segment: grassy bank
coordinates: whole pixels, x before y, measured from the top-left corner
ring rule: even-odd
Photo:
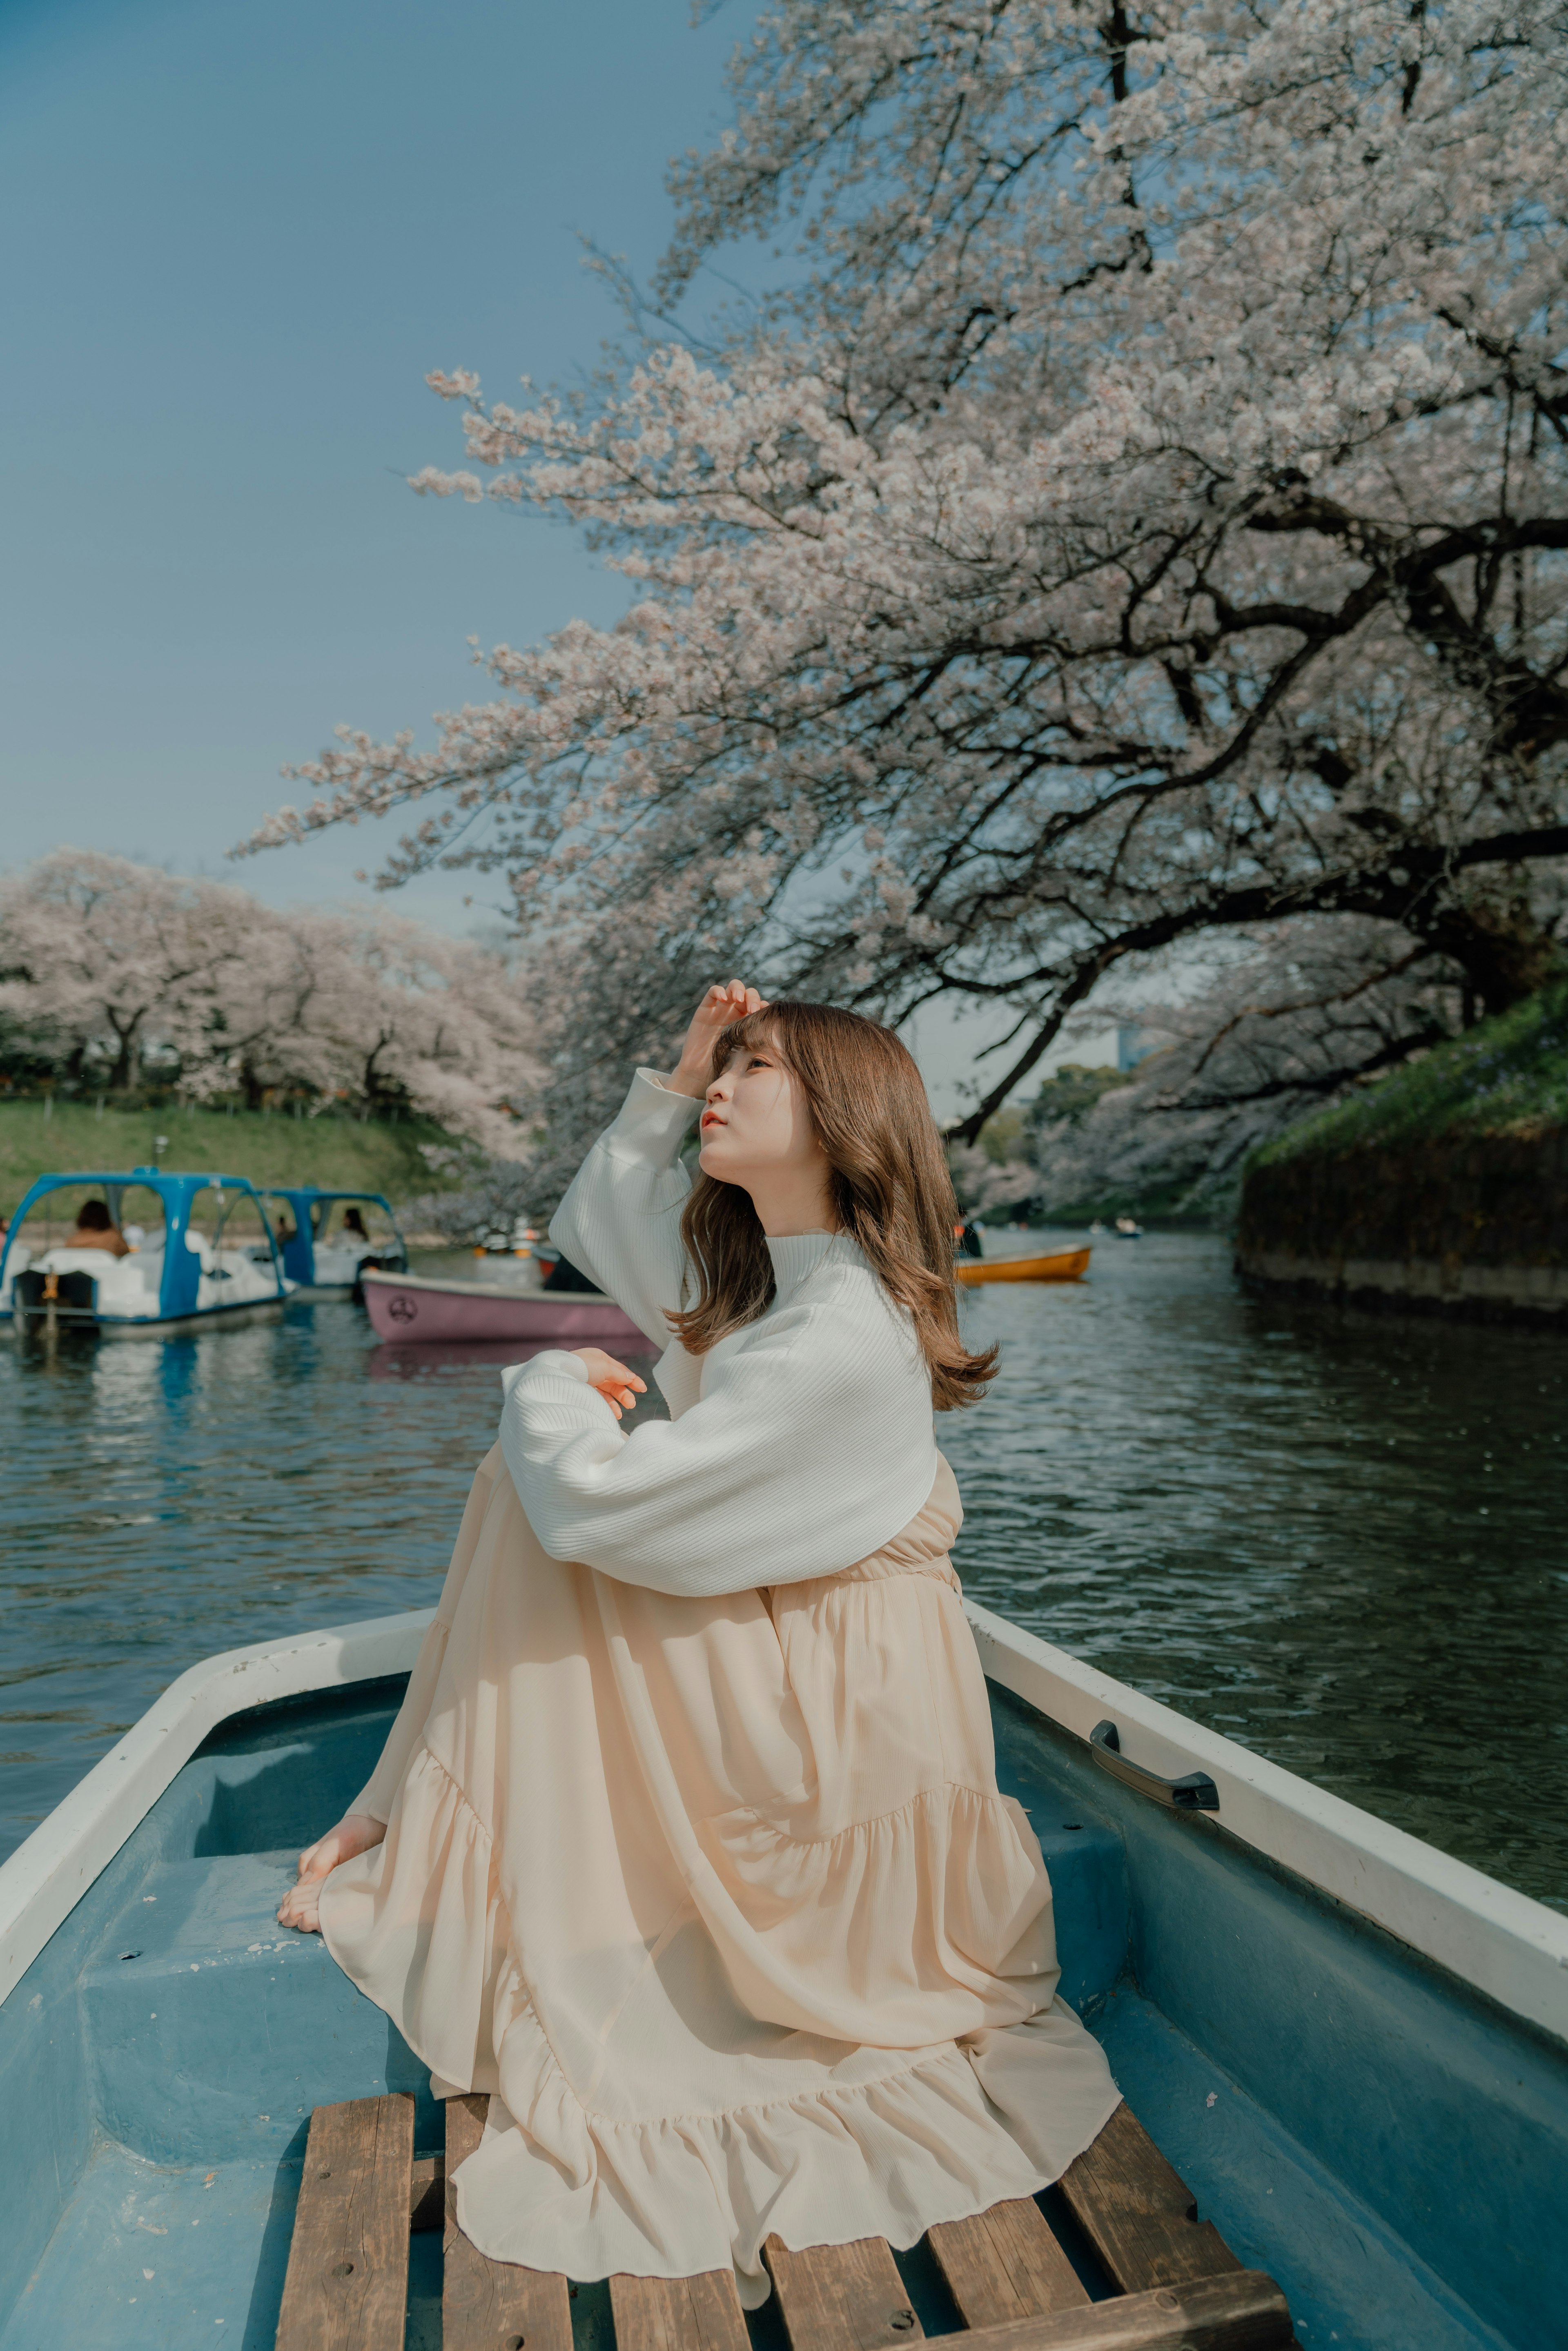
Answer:
[[[1333,1110],[1295,1126],[1250,1162],[1244,1181],[1237,1234],[1239,1266],[1249,1280],[1357,1304],[1479,1318],[1543,1322],[1568,1332],[1568,981],[1560,983]]]
[[[420,1153],[420,1144],[451,1144],[452,1138],[433,1123],[422,1122],[365,1123],[328,1115],[308,1121],[279,1114],[167,1107],[161,1110],[123,1110],[57,1101],[49,1116],[42,1101],[0,1102],[0,1211],[13,1209],[29,1185],[43,1174],[78,1170],[112,1172],[158,1161],[167,1169],[244,1176],[260,1184],[296,1183],[382,1192],[395,1203],[442,1187]],[[155,1137],[167,1137],[167,1149],[156,1155]]]
[[[1267,1168],[1305,1155],[1336,1156],[1365,1150],[1402,1148],[1428,1140],[1475,1137],[1529,1137],[1568,1127],[1568,987],[1565,980],[1378,1082],[1356,1092],[1349,1101],[1298,1123],[1257,1154],[1252,1165]]]

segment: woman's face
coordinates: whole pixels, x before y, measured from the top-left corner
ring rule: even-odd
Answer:
[[[708,1087],[700,1124],[699,1165],[710,1177],[748,1187],[757,1176],[768,1183],[795,1173],[820,1180],[826,1173],[826,1156],[816,1135],[804,1095],[770,1040],[733,1051],[726,1067]]]

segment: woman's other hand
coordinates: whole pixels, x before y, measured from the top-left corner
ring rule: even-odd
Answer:
[[[599,1348],[586,1347],[572,1351],[586,1366],[590,1384],[608,1403],[618,1419],[622,1416],[622,1410],[632,1408],[636,1395],[646,1392],[645,1383],[626,1366]]]
[[[676,1069],[665,1081],[671,1090],[700,1098],[706,1095],[713,1076],[712,1060],[715,1042],[723,1029],[764,1007],[765,1001],[758,991],[737,979],[709,987],[689,1026]]]
[[[386,1825],[372,1816],[351,1813],[298,1856],[297,1883],[287,1894],[277,1914],[278,1923],[305,1932],[319,1931],[319,1902],[321,1886],[334,1867],[384,1841]]]

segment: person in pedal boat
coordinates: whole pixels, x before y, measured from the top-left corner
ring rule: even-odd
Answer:
[[[998,1792],[987,1688],[948,1554],[962,1517],[954,1477],[936,1447],[933,1413],[978,1402],[995,1366],[959,1334],[952,1265],[953,1190],[917,1070],[893,1032],[831,1007],[763,1001],[736,981],[707,990],[672,1075],[641,1070],[552,1221],[551,1238],[664,1351],[654,1373],[671,1417],[620,1426],[643,1381],[600,1350],[548,1351],[505,1373],[500,1437],[476,1475],[442,1598],[379,1765],[345,1820],[304,1855],[279,1920],[322,1932],[333,1955],[431,2068],[435,2094],[488,2093],[485,2137],[455,2175],[459,2225],[486,2255],[591,2281],[618,2273],[678,2278],[732,2264],[743,2304],[766,2299],[765,2240],[797,2247],[881,2236],[896,2244],[1054,2181],[1119,2102],[1102,2051],[1057,1992],[1050,1883],[1028,1818]],[[693,1121],[700,1125],[695,1181],[680,1156]]]
[[[80,1208],[75,1228],[63,1245],[66,1249],[100,1250],[118,1258],[130,1253],[130,1246],[115,1224],[108,1207],[102,1202],[89,1199]]]

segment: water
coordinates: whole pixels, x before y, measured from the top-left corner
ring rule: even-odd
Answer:
[[[1109,1672],[1539,1897],[1568,1909],[1568,1343],[1551,1334],[1354,1315],[1245,1297],[1218,1241],[1176,1235],[1100,1245],[1086,1285],[977,1290],[963,1303],[974,1342],[1003,1341],[1003,1370],[986,1405],[940,1424],[968,1512],[956,1560],[971,1594]],[[380,1346],[357,1308],[291,1307],[284,1322],[172,1340],[0,1348],[0,1410],[7,1434],[0,1595],[0,1855],[11,1848],[185,1666],[225,1647],[434,1600],[474,1466],[492,1438],[498,1407],[497,1362]]]
[[[1248,1296],[1232,1279],[1227,1248],[1203,1237],[1154,1236],[1097,1247],[1090,1283],[1054,1290],[987,1288],[965,1301],[970,1343],[1002,1341],[1004,1365],[987,1405],[943,1428],[967,1511],[957,1561],[970,1595],[1173,1707],[1540,1899],[1568,1907],[1568,1334],[1361,1313]]]

